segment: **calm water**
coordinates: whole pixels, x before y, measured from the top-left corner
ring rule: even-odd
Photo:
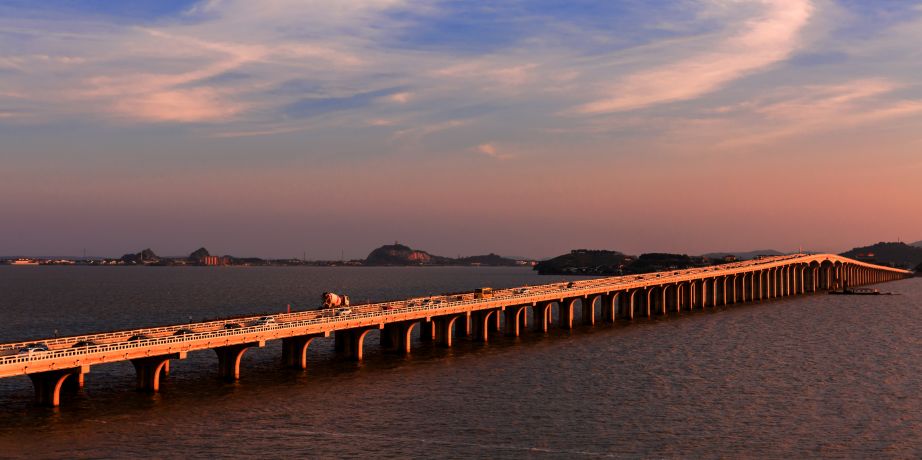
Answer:
[[[619,324],[500,339],[486,345],[462,341],[450,351],[419,346],[409,358],[378,353],[376,336],[368,337],[365,362],[358,364],[333,360],[331,339],[311,346],[308,371],[280,369],[278,343],[246,353],[239,384],[224,384],[216,378],[216,357],[204,350],[174,363],[159,395],[134,392],[133,366],[125,362],[92,368],[84,393],[67,399],[59,411],[31,407],[31,387],[27,377],[0,380],[0,457],[143,457],[176,458],[223,456],[267,458],[315,457],[510,457],[514,458],[635,457],[868,457],[919,458],[922,449],[922,278],[881,286],[900,295],[872,297],[811,296]],[[425,293],[552,282],[559,278],[539,277],[526,269],[410,268],[160,268],[0,267],[0,341],[127,327],[169,323],[216,316],[309,307],[324,290],[345,291],[358,300],[395,298]]]

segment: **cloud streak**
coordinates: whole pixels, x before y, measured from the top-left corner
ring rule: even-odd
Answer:
[[[676,62],[628,74],[606,90],[609,96],[577,107],[574,112],[582,114],[598,114],[633,110],[659,104],[693,99],[716,90],[737,79],[768,67],[790,56],[796,48],[799,32],[806,26],[815,8],[809,0],[763,0],[765,11],[763,15],[745,22],[741,31],[720,41],[713,50],[693,54]]]

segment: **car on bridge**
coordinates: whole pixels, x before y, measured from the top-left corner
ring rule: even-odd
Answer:
[[[35,343],[31,343],[27,344],[19,349],[18,352],[21,354],[31,354],[37,352],[42,352],[49,351],[49,347],[45,343],[41,342],[37,342]]]
[[[192,334],[196,332],[189,328],[181,328],[173,333],[174,336],[179,336],[191,334]]]
[[[226,323],[223,325],[223,329],[239,329],[243,327],[241,324],[234,322],[228,322],[230,323]]]
[[[70,347],[73,348],[79,348],[98,345],[95,341],[91,340],[82,340],[75,343]]]
[[[278,324],[278,323],[274,317],[270,316],[264,316],[259,318],[254,322],[254,326],[263,326],[274,325]]]
[[[136,341],[148,339],[150,338],[148,335],[144,334],[137,334],[132,336],[127,339],[129,341]]]

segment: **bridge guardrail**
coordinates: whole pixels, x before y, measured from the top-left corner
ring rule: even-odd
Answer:
[[[567,287],[568,283],[555,283],[527,287],[530,292],[523,294],[514,293],[518,288],[500,289],[493,298],[446,301],[443,305],[433,306],[407,306],[407,301],[394,301],[353,306],[353,310],[375,308],[375,310],[355,313],[345,316],[324,316],[321,309],[262,316],[271,316],[281,319],[292,319],[275,325],[261,326],[247,326],[237,329],[223,329],[195,332],[178,336],[154,337],[128,342],[119,342],[12,355],[0,356],[0,366],[67,357],[84,356],[121,350],[172,344],[179,344],[212,338],[218,338],[297,328],[326,323],[346,323],[359,319],[366,319],[422,311],[443,310],[447,308],[489,305],[499,300],[520,300],[524,303],[547,301],[551,298],[557,298],[559,294],[586,295],[597,293],[599,288],[611,288],[621,290],[694,280],[702,273],[717,271],[729,272],[725,276],[756,271],[761,266],[781,263],[791,259],[804,257],[802,254],[761,259],[757,261],[675,271],[650,274],[600,278],[575,282],[572,287]],[[107,337],[119,337],[131,334],[140,334],[146,331],[172,332],[185,327],[218,327],[231,322],[253,321],[260,316],[252,316],[200,323],[104,333]],[[69,339],[81,339],[100,336],[74,336]],[[27,342],[22,342],[22,346],[40,340]],[[876,268],[889,268],[863,264]],[[651,280],[660,283],[649,284]]]

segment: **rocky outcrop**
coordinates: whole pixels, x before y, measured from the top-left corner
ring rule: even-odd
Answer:
[[[127,264],[154,264],[160,262],[161,258],[154,253],[149,247],[136,254],[126,254],[120,259]]]
[[[408,265],[431,265],[436,264],[446,258],[431,255],[425,251],[415,250],[409,247],[395,242],[395,244],[382,246],[372,251],[365,259],[365,265],[403,266]]]
[[[202,247],[195,251],[190,254],[189,259],[195,262],[201,263],[205,257],[210,256],[209,252],[206,248]]]

